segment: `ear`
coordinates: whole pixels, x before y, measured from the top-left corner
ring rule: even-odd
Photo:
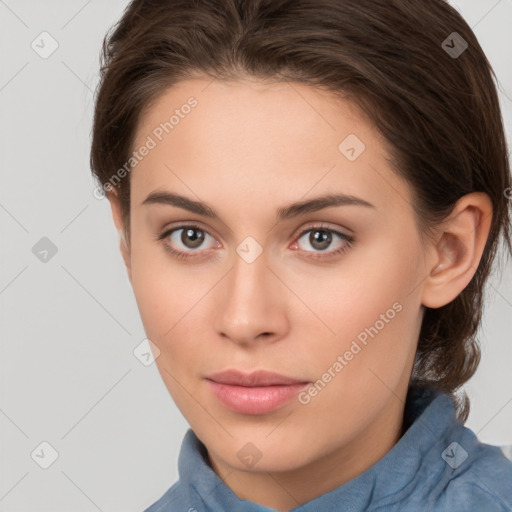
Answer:
[[[130,283],[132,283],[131,266],[130,248],[128,244],[126,234],[128,226],[124,225],[121,206],[119,198],[115,189],[107,192],[106,195],[109,201],[111,208],[114,223],[120,237],[120,251],[126,267]]]
[[[436,244],[432,248],[427,267],[431,271],[424,282],[422,297],[422,305],[431,308],[439,308],[449,303],[457,297],[469,283],[477,270],[490,230],[492,219],[492,202],[487,194],[480,192],[475,192],[464,196],[458,201],[454,210],[450,216],[439,228],[441,234]]]

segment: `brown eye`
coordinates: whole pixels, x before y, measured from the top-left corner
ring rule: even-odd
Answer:
[[[351,246],[354,241],[353,237],[323,226],[314,226],[302,232],[295,245],[304,252],[309,253],[310,257],[319,259],[332,257],[347,251]],[[309,245],[313,250],[302,249],[299,242],[303,239],[307,242],[303,245]],[[339,242],[332,250],[328,250],[337,238]]]
[[[168,230],[159,236],[157,240],[162,241],[165,250],[180,259],[200,257],[208,248],[204,243],[208,236],[214,241],[211,247],[220,247],[221,245],[209,232],[199,226],[191,225],[183,225]]]
[[[319,250],[324,250],[328,248],[332,242],[332,235],[328,231],[324,230],[315,229],[310,231],[309,240],[308,240],[312,247]]]
[[[189,227],[189,228],[181,230],[182,232],[180,240],[186,247],[191,248],[196,248],[200,246],[204,240],[205,236],[204,231],[193,227]]]

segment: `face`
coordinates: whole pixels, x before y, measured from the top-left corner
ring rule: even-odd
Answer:
[[[411,372],[422,317],[421,282],[426,274],[424,253],[413,214],[411,190],[394,172],[383,140],[352,103],[306,85],[249,81],[224,82],[190,79],[168,90],[148,110],[139,123],[134,149],[151,147],[131,171],[131,243],[127,257],[132,285],[146,334],[159,350],[156,363],[166,387],[185,418],[218,464],[245,471],[294,471],[336,452],[349,458],[348,448],[364,444],[368,452],[402,407]],[[268,410],[234,410],[218,398],[206,377],[226,369],[272,371],[306,383],[287,400]],[[164,194],[172,194],[206,205],[211,215],[179,205]],[[262,456],[254,467],[248,467],[242,456],[250,441]],[[329,195],[350,196],[352,201],[339,200],[323,206],[318,199]],[[289,207],[309,203],[309,207]]]

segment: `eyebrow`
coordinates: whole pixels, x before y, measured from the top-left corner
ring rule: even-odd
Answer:
[[[281,221],[289,219],[317,211],[328,207],[352,205],[362,206],[377,209],[374,205],[361,198],[352,195],[340,194],[329,194],[311,199],[294,203],[277,209],[276,214],[276,218]],[[164,191],[156,191],[149,194],[141,204],[144,205],[159,204],[175,206],[203,216],[218,219],[219,215],[207,204],[199,201],[195,201],[181,195]]]

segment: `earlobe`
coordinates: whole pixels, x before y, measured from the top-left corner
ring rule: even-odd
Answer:
[[[130,249],[125,236],[125,229],[120,201],[116,192],[108,191],[107,195],[111,208],[114,223],[120,238],[120,251],[127,270],[127,272],[130,282],[132,282]]]
[[[488,195],[480,192],[466,195],[458,201],[457,205],[449,219],[441,225],[441,235],[432,253],[433,255],[429,262],[430,272],[424,282],[422,300],[423,305],[430,308],[439,308],[453,301],[467,286],[476,272],[483,253],[490,229],[492,218],[492,203]]]

